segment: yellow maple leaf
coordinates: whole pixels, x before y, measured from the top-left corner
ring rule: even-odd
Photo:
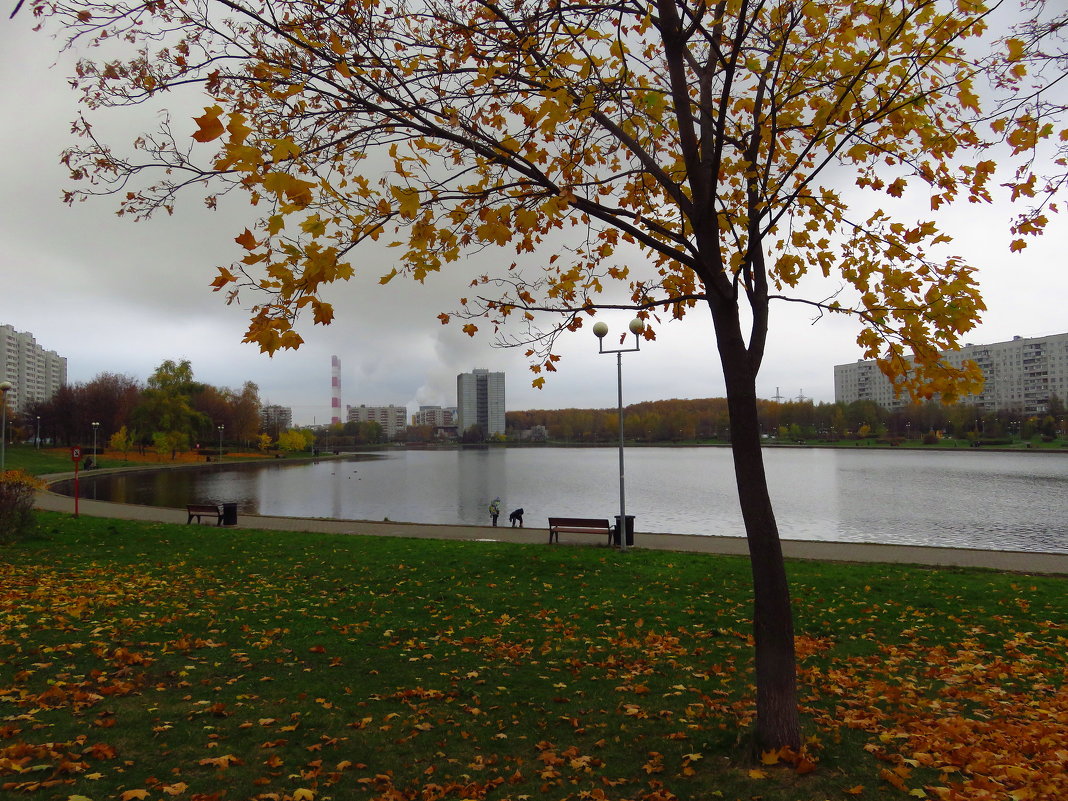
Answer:
[[[289,139],[271,139],[267,142],[272,145],[272,159],[276,162],[290,158],[294,158],[300,155],[301,149],[296,143]]]
[[[315,793],[313,790],[305,788],[299,788],[294,792],[293,797],[294,801],[314,801]]]
[[[253,130],[245,125],[245,117],[241,113],[231,114],[226,130],[230,133],[230,144],[242,144],[247,137]]]
[[[763,751],[761,754],[761,763],[765,765],[775,765],[780,761],[781,753],[779,750],[773,750],[771,751]]]
[[[148,797],[148,791],[144,789],[136,789],[123,792],[120,796],[120,801],[140,801]]]
[[[399,204],[399,210],[402,216],[413,220],[420,208],[420,195],[417,189],[406,187],[390,186],[390,191]]]

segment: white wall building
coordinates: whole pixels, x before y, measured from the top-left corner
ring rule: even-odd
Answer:
[[[412,416],[412,425],[417,426],[430,426],[436,428],[451,426],[455,424],[456,411],[455,407],[444,408],[440,406],[420,406],[419,410]]]
[[[7,381],[13,385],[7,396],[8,404],[16,412],[25,412],[31,403],[49,400],[59,388],[66,384],[67,374],[67,360],[53,351],[46,350],[37,344],[33,336],[27,332],[18,332],[10,325],[0,324],[0,382]]]
[[[501,372],[490,372],[486,369],[476,369],[470,372],[457,375],[457,421],[458,431],[461,436],[474,425],[478,425],[487,437],[505,434],[505,374]]]
[[[382,428],[384,436],[388,440],[394,439],[396,435],[405,431],[407,426],[407,406],[398,406],[391,404],[387,406],[367,406],[362,404],[358,406],[347,406],[347,422],[377,422]]]
[[[1015,337],[1010,341],[981,345],[966,345],[958,351],[943,352],[944,361],[959,368],[965,360],[974,361],[983,371],[986,383],[981,394],[961,397],[961,403],[976,406],[984,411],[1013,410],[1028,414],[1042,414],[1048,410],[1050,396],[1068,400],[1068,333],[1032,338]],[[873,360],[834,366],[835,402],[850,403],[859,400],[870,400],[887,409],[899,408],[910,403],[907,394],[895,399],[890,382],[881,372]]]

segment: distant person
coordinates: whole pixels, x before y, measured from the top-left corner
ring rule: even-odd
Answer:
[[[496,497],[489,505],[489,511],[492,521],[493,527],[497,527],[498,519],[500,512],[500,498]]]
[[[510,513],[509,520],[512,527],[519,527],[523,527],[523,522],[524,508],[519,508]]]

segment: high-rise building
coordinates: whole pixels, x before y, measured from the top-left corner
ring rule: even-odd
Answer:
[[[263,405],[260,413],[261,429],[265,432],[277,437],[278,434],[289,430],[292,426],[292,408],[273,404]]]
[[[943,352],[942,357],[947,364],[959,368],[965,360],[974,361],[984,373],[985,383],[982,393],[962,397],[960,403],[973,405],[985,411],[1015,410],[1025,414],[1042,414],[1048,410],[1050,398],[1068,399],[1068,333],[1027,339],[1017,336],[1013,340],[985,345],[966,345],[958,351]],[[907,394],[895,399],[891,384],[873,360],[834,366],[835,401],[846,403],[861,400],[870,400],[887,409],[899,408],[909,403]]]
[[[37,344],[33,336],[27,332],[18,332],[10,325],[0,324],[0,382],[9,381],[13,387],[7,394],[8,405],[16,412],[25,412],[31,403],[48,401],[59,388],[66,384],[67,372],[67,360],[53,351],[46,350]]]
[[[406,406],[398,406],[391,404],[387,406],[367,406],[362,404],[356,407],[347,406],[347,422],[376,422],[380,425],[387,440],[391,440],[406,430],[407,410]]]
[[[470,372],[457,375],[457,419],[458,431],[461,436],[473,426],[478,425],[485,436],[505,435],[505,374],[501,372],[491,372],[486,369],[476,369]]]

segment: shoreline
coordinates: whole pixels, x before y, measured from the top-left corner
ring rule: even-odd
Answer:
[[[908,564],[945,568],[976,568],[1010,572],[1068,576],[1068,554],[1052,552],[1006,551],[921,546],[782,539],[782,547],[785,558],[829,562]],[[405,537],[492,542],[540,543],[548,545],[548,529],[524,528],[313,518],[296,518],[240,514],[237,525],[226,528],[293,532]],[[745,536],[703,535],[648,533],[636,531],[634,550],[658,550],[749,557]],[[79,498],[79,514],[112,519],[187,524],[185,509],[125,504]],[[51,483],[74,477],[72,472],[42,476],[49,486],[36,492],[34,508],[73,515],[75,498],[50,491]],[[567,538],[557,547],[586,546],[605,547],[598,538],[579,535]],[[101,468],[102,472],[121,471],[130,468]]]

